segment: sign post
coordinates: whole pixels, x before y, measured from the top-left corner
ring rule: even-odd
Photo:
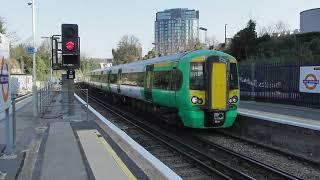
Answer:
[[[35,52],[33,47],[27,47],[26,49],[27,53],[31,55],[35,53],[33,52]]]
[[[0,112],[5,112],[5,121],[6,143],[6,149],[4,150],[5,154],[5,156],[0,157],[2,158],[9,159],[17,157],[14,154],[14,135],[13,122],[10,118],[9,113],[9,109],[11,105],[11,91],[9,75],[9,63],[10,59],[9,54],[10,56],[9,42],[7,38],[6,38],[1,34],[0,33],[1,38],[0,49]]]

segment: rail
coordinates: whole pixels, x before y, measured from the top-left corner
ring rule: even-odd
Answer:
[[[235,178],[240,179],[255,179],[255,178],[225,164],[215,159],[201,151],[181,141],[177,138],[171,135],[173,134],[168,135],[156,129],[151,127],[140,121],[129,116],[124,112],[116,108],[111,106],[92,96],[88,98],[114,114],[121,117],[124,120],[145,133],[149,134],[152,137],[165,144],[173,150],[178,152],[184,156],[191,160],[198,165],[210,172],[226,179],[231,179]],[[291,178],[294,179],[296,178]]]
[[[94,97],[89,95],[89,99],[93,101],[108,110],[113,112],[117,115],[122,117],[122,119],[146,133],[165,144],[172,149],[187,157],[198,165],[215,174],[217,174],[227,179],[255,179],[257,175],[249,175],[237,169],[224,164],[224,162],[215,159],[208,155],[204,152],[197,149],[187,144],[175,137],[171,134],[161,132],[158,130],[149,126],[145,123],[131,117],[126,113]],[[230,156],[230,159],[237,159],[242,162],[250,164],[250,167],[254,167],[259,170],[255,172],[266,172],[261,175],[262,178],[267,173],[266,177],[278,178],[283,179],[302,179],[269,165],[265,164],[262,162],[243,155],[207,141],[199,139],[198,143],[199,142],[203,143],[197,147],[208,147],[204,149],[210,150],[210,148],[214,148]]]

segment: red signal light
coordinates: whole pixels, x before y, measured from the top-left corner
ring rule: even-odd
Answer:
[[[66,45],[66,49],[70,50],[68,51],[73,51],[75,47],[75,43],[71,41],[67,41],[69,42],[66,42],[65,47]]]

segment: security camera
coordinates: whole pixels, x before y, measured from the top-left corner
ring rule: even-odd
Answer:
[[[31,5],[32,5],[32,2],[30,2],[26,4]]]

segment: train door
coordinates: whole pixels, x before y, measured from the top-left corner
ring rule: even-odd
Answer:
[[[182,76],[181,72],[176,68],[178,67],[174,67],[172,71],[171,72],[170,89],[174,91],[174,99],[171,99],[174,101],[171,103],[175,105],[173,106],[177,106],[178,102],[177,95],[177,91],[180,87],[182,82]]]
[[[120,87],[121,83],[121,77],[122,69],[119,69],[118,72],[118,80],[117,87],[117,91],[120,95],[121,91]]]
[[[146,68],[145,74],[144,87],[144,91],[145,99],[148,101],[152,102],[152,94],[153,78],[153,72],[154,66],[153,64],[151,65],[147,65]]]
[[[110,93],[111,91],[110,82],[110,78],[111,70],[107,71],[107,85],[108,89],[107,89]]]
[[[228,71],[227,72],[228,66],[226,62],[211,61],[209,60],[207,61],[208,83],[209,84],[208,91],[208,104],[210,109],[215,110],[226,110],[228,105],[227,103],[228,97],[228,81],[227,77]]]

